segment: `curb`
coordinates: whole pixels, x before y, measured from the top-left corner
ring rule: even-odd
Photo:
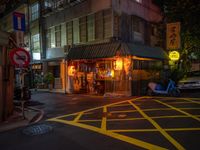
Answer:
[[[44,111],[43,110],[32,107],[27,107],[27,109],[34,110],[34,111],[38,111],[38,113],[29,121],[28,125],[36,124],[37,123],[42,119],[44,115]]]

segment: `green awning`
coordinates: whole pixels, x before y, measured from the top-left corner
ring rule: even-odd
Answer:
[[[116,51],[119,49],[120,45],[121,44],[116,42],[114,43],[105,43],[89,45],[79,46],[71,48],[67,57],[67,58],[72,60],[81,59],[87,59],[104,58],[108,58],[112,57],[116,55]]]
[[[165,51],[158,47],[153,47],[141,45],[138,45],[130,43],[123,43],[122,46],[124,50],[127,55],[135,56],[145,58],[161,59],[168,59],[168,56],[166,52]]]
[[[156,47],[151,47],[142,45],[138,45],[131,43],[113,42],[109,42],[111,43],[105,43],[89,45],[78,46],[71,48],[67,57],[67,58],[71,60],[86,59],[106,58],[110,58],[116,56],[116,54],[119,50],[119,55],[122,56],[135,56],[144,58],[163,59],[168,59],[168,56],[165,51],[160,48]]]

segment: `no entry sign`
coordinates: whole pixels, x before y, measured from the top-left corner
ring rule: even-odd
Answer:
[[[9,54],[11,62],[11,63],[17,67],[27,67],[29,65],[30,61],[30,56],[28,52],[29,51],[24,50],[26,49],[21,48],[17,48],[12,50],[11,50]]]

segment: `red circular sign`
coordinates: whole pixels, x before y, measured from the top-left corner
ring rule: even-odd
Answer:
[[[30,57],[29,52],[22,48],[18,48],[11,50],[9,54],[11,61],[11,63],[17,67],[27,67],[29,65],[30,61]]]

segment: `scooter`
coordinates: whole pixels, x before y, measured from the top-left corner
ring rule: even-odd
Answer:
[[[173,96],[177,97],[180,96],[180,91],[176,86],[174,81],[170,79],[169,80],[167,87],[168,88],[165,88],[160,84],[152,82],[151,81],[148,85],[147,91],[147,95],[151,96],[154,95],[164,95]]]

